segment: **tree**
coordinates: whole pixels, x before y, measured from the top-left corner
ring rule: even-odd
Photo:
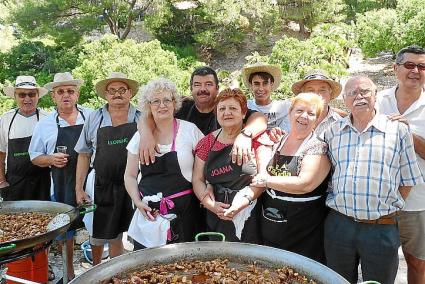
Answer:
[[[280,16],[287,21],[293,21],[299,24],[300,32],[302,34],[309,34],[313,27],[320,23],[338,22],[344,18],[342,13],[345,9],[345,5],[342,0],[328,0],[324,1],[308,0],[276,0],[280,8]]]
[[[110,32],[122,40],[127,37],[133,25],[135,20],[143,17],[155,4],[157,0],[53,0],[47,0],[43,1],[35,0],[29,0],[22,3],[12,10],[10,21],[18,23],[23,32],[33,37],[49,34],[55,38],[58,42],[71,44],[80,40],[82,36],[96,29],[102,29],[107,24]]]

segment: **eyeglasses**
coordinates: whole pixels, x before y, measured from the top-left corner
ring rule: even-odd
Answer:
[[[59,90],[55,90],[55,93],[61,96],[63,96],[66,92],[69,95],[74,95],[76,91],[73,89],[57,89]]]
[[[405,69],[411,70],[415,68],[416,66],[418,70],[419,71],[425,71],[425,63],[422,63],[416,64],[412,62],[406,62],[404,63],[399,63],[396,65],[403,65]]]
[[[360,90],[355,90],[348,92],[345,93],[346,96],[355,98],[356,97],[360,94],[363,96],[361,97],[367,98],[371,97],[372,93],[373,95],[373,90],[369,89],[358,89]]]
[[[18,93],[17,96],[22,99],[24,99],[27,95],[30,98],[34,98],[38,95],[37,94],[36,92],[30,92],[28,93]]]
[[[160,99],[155,99],[149,102],[152,106],[159,107],[161,103],[162,102],[166,107],[167,105],[167,107],[171,105],[171,103],[175,100],[173,99],[166,98],[162,100]]]
[[[121,95],[125,94],[129,89],[127,89],[123,87],[122,87],[118,89],[111,88],[106,91],[111,95],[115,95],[117,93]]]

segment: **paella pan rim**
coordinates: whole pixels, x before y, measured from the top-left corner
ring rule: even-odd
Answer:
[[[172,263],[177,261],[194,259],[201,260],[209,260],[217,258],[226,258],[232,261],[245,264],[251,264],[255,261],[258,265],[270,268],[276,268],[286,266],[291,267],[300,273],[314,279],[319,283],[346,284],[350,283],[339,274],[325,266],[313,260],[291,252],[283,250],[265,246],[243,243],[221,242],[193,242],[173,244],[131,252],[111,259],[94,267],[71,281],[72,284],[87,283],[99,283],[100,281],[109,280],[114,276],[139,268],[148,268],[158,264]]]
[[[56,215],[56,214],[61,213],[74,209],[76,207],[58,202],[46,201],[26,200],[24,201],[4,201],[0,203],[0,214],[34,212],[48,213]],[[3,251],[0,251],[0,257],[6,257],[9,255],[15,255],[22,251],[52,240],[66,231],[71,223],[69,224],[43,234],[23,239],[4,242],[0,243],[0,248],[6,247],[13,244],[17,247]],[[77,217],[77,212],[74,210],[66,214],[70,215],[71,222]]]

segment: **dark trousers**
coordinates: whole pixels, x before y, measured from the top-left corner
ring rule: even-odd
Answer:
[[[394,283],[398,267],[398,249],[400,245],[399,234],[397,225],[389,225],[367,224],[357,222],[333,210],[332,209],[325,222],[325,251],[327,262],[327,266],[343,276],[351,283],[357,283],[358,277],[358,266],[360,261],[363,281],[374,280],[384,284],[390,284]]]

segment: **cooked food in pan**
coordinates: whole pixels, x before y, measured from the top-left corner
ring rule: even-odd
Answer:
[[[24,239],[32,237],[43,234],[47,232],[47,225],[54,216],[52,214],[36,212],[27,212],[23,213],[16,213],[0,214],[0,243],[8,242],[18,240]]]
[[[133,284],[150,283],[212,283],[223,283],[230,284],[245,283],[272,284],[276,283],[287,284],[315,284],[316,282],[288,267],[273,269],[268,269],[260,267],[254,264],[243,264],[232,262],[226,259],[215,259],[210,261],[190,260],[176,262],[171,264],[157,265],[151,268],[145,270],[141,269],[113,277],[110,281],[101,283],[125,284],[129,283]]]

